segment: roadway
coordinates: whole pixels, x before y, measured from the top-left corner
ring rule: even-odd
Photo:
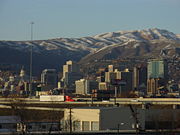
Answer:
[[[37,98],[21,98],[17,99],[7,98],[0,98],[0,104],[11,104],[16,102],[30,104],[65,104],[63,105],[70,104],[89,104],[110,105],[114,105],[112,104],[116,103],[124,105],[122,104],[142,105],[148,103],[156,105],[180,105],[180,98],[116,98],[116,100],[113,98],[112,98],[108,101],[92,101],[91,98],[81,98],[85,101],[78,101],[76,100],[80,98],[75,98],[75,102],[69,102],[51,101],[41,101]]]
[[[155,105],[159,106],[164,105],[169,105],[173,108],[175,109],[179,107],[180,103],[180,98],[123,98],[111,99],[108,101],[94,101],[92,102],[91,98],[84,98],[85,101],[77,102],[78,101],[72,102],[51,102],[39,101],[39,99],[35,98],[36,99],[26,98],[20,99],[4,98],[0,98],[0,108],[12,108],[12,106],[20,107],[21,108],[23,107],[29,110],[44,110],[51,111],[49,110],[58,111],[64,111],[62,110],[66,108],[83,107],[97,106],[102,107],[108,107],[113,106],[118,104],[121,105],[140,105],[142,108],[146,107],[143,105]],[[77,100],[76,97],[75,100]]]
[[[48,132],[50,131],[40,131],[26,132],[26,134],[31,135],[42,135],[40,134],[46,135],[50,135],[48,134],[55,135],[62,135],[60,134],[65,135],[138,135],[136,134],[141,135],[152,135],[163,134],[170,135],[168,134],[178,135],[180,134],[180,130],[151,130],[139,131],[141,132],[134,130],[102,130],[98,131],[84,131],[76,132],[74,131],[70,133],[71,132],[63,131],[51,131],[51,133]],[[0,132],[0,135],[8,135],[12,134],[13,135],[18,135],[23,133],[21,132]]]

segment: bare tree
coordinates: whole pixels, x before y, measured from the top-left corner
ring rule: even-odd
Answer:
[[[55,109],[57,109],[56,105],[56,101],[52,101],[51,106],[51,110],[48,117],[49,117],[49,119],[51,123],[49,130],[49,133],[48,134],[50,135],[53,130],[58,130],[60,133],[61,130],[60,119],[62,119],[62,111],[58,111]],[[58,129],[54,129],[54,122],[58,122],[59,124],[59,128]]]
[[[64,129],[65,131],[69,131],[71,134],[73,130],[74,132],[78,127],[79,125],[76,123],[80,121],[74,117],[73,114],[72,108],[69,108],[69,111],[65,113],[70,113],[68,115],[64,120]]]
[[[25,100],[15,97],[10,98],[12,99],[7,99],[9,100],[12,113],[12,115],[17,116],[20,118],[20,123],[18,123],[19,127],[20,128],[23,135],[27,134],[26,133],[26,120],[28,116],[27,110],[26,109],[26,105],[27,107]]]

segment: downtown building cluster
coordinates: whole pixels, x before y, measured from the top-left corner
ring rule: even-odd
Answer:
[[[77,63],[69,60],[63,66],[63,71],[60,73],[57,72],[56,69],[45,69],[42,71],[40,79],[33,77],[32,84],[32,90],[30,93],[29,86],[29,77],[26,73],[24,69],[22,68],[19,75],[11,75],[4,81],[4,85],[0,87],[2,95],[9,95],[13,94],[20,95],[32,96],[60,94],[68,95],[93,97],[103,100],[103,98],[112,97],[130,97],[137,96],[142,97],[140,96],[147,97],[167,96],[170,94],[177,96],[179,96],[179,84],[173,84],[173,80],[170,80],[168,76],[168,64],[166,60],[152,59],[147,62],[147,64],[142,65],[138,65],[134,67],[127,68],[121,69],[116,68],[114,65],[109,65],[104,68],[99,68],[92,76],[91,74],[85,75],[82,71]]]

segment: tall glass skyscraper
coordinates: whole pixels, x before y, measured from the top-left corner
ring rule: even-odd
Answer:
[[[166,69],[168,69],[166,61],[162,60],[151,60],[153,61],[149,61],[148,64],[148,79],[153,78],[160,78],[167,79],[168,70]]]
[[[147,87],[147,91],[148,95],[152,95],[156,96],[156,94],[160,94],[160,88],[165,88],[166,84],[168,80],[168,66],[166,61],[164,60],[152,60],[148,62],[148,74]]]

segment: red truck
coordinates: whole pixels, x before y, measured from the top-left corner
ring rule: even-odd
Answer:
[[[64,96],[65,98],[65,102],[73,102],[76,101],[69,96]]]

